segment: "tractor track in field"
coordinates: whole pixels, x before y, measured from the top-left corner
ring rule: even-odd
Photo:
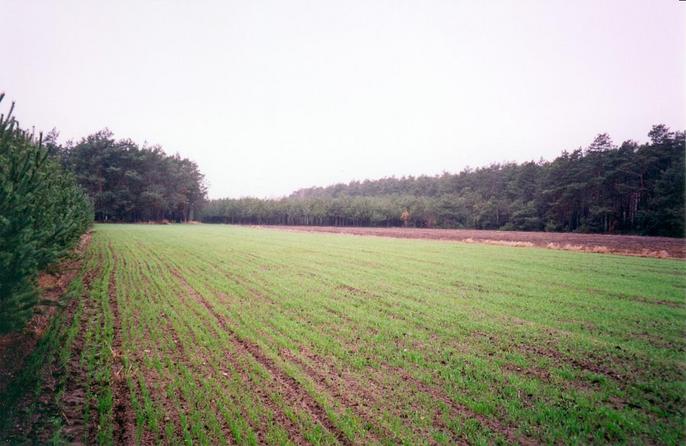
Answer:
[[[140,433],[140,437],[135,424],[133,433],[134,439],[134,443],[147,446],[155,444],[151,431],[143,427]],[[132,395],[139,401],[143,401],[144,397],[140,385],[130,369],[131,365],[128,370],[124,370],[126,380],[127,375],[132,381],[132,387],[130,388],[129,401],[131,401]],[[155,389],[151,384],[155,382],[162,382],[161,378],[154,369],[145,369],[145,373],[141,373],[144,381],[148,389],[153,393]],[[140,365],[145,364],[144,355],[145,352],[133,347],[129,353],[131,362]],[[163,403],[166,410],[173,414],[174,407],[166,398],[160,397],[159,400]],[[134,310],[132,315],[134,323],[140,323],[141,320],[138,311]],[[150,281],[144,275],[142,279],[146,286],[150,286]],[[181,435],[181,430],[180,425],[176,422],[176,433]],[[126,264],[125,257],[123,262]],[[156,393],[155,396],[160,396]]]
[[[372,412],[372,406],[380,401],[383,395],[378,395],[363,386],[344,373],[332,371],[329,365],[324,361],[310,352],[304,353],[302,348],[300,352],[317,364],[319,370],[307,363],[287,349],[283,349],[279,352],[281,357],[299,366],[302,371],[313,381],[318,390],[323,391],[336,398],[348,409],[354,412],[360,419],[380,432],[374,432],[367,430],[368,435],[378,443],[381,443],[378,433],[385,438],[389,438],[400,444],[401,439],[396,437],[390,430],[378,425]],[[350,394],[358,395],[358,399],[353,399]]]
[[[366,430],[367,435],[378,444],[382,443],[379,434],[386,438],[391,438],[400,444],[401,439],[396,437],[390,430],[378,425],[372,413],[370,404],[379,402],[383,395],[376,395],[354,380],[349,374],[338,372],[332,369],[333,366],[307,349],[301,348],[301,353],[317,366],[312,366],[286,349],[280,349],[279,356],[282,360],[296,365],[309,379],[320,392],[327,394],[355,414],[369,426],[374,426],[373,430]],[[241,284],[254,296],[271,304],[276,303],[254,288],[247,282],[234,275],[227,275],[227,278]],[[224,293],[218,293],[219,301],[226,302],[228,298]],[[270,335],[266,332],[261,332],[260,336],[271,339]],[[357,399],[351,397],[350,394],[357,395]],[[217,319],[221,316],[214,315]]]
[[[161,373],[154,368],[146,368],[142,370],[142,375],[152,399],[163,407],[166,415],[164,422],[174,424],[174,434],[179,438],[184,438],[185,433],[180,421],[182,413],[189,414],[193,410],[180,389],[175,389],[176,401],[164,390],[174,386],[173,379],[166,373]],[[199,377],[206,375],[207,371],[188,363],[188,357],[176,331],[169,321],[164,318],[164,333],[171,336],[176,347],[176,351],[172,353],[160,350],[158,346],[153,347],[155,352],[160,357],[166,356],[172,358],[175,364],[183,364],[192,369],[195,374],[194,386],[201,388],[202,384]],[[149,445],[156,444],[147,428],[144,433],[149,436],[149,440],[144,440],[142,444]],[[225,425],[223,431],[228,444],[234,444],[228,430]],[[135,356],[137,364],[144,364],[145,360],[140,353]],[[143,352],[150,353],[150,349]],[[164,367],[163,372],[168,370]]]
[[[299,382],[285,372],[270,358],[266,356],[259,346],[239,336],[228,324],[225,317],[219,314],[208,301],[193,288],[178,270],[172,269],[172,273],[181,283],[189,294],[204,306],[217,321],[229,337],[232,344],[236,350],[250,356],[268,372],[278,387],[281,394],[291,407],[300,408],[309,414],[314,421],[332,433],[341,444],[348,445],[354,444],[347,437],[329,418],[325,410],[302,386]],[[280,423],[288,430],[289,435],[300,444],[308,444],[297,427],[281,410],[272,403],[269,405]],[[243,369],[236,359],[227,354],[227,359],[239,370]],[[266,401],[270,401],[267,394]],[[252,389],[260,388],[257,386]]]
[[[113,412],[115,425],[114,436],[114,442],[118,445],[129,445],[135,443],[135,427],[134,412],[131,404],[129,390],[126,378],[126,371],[122,356],[121,324],[121,320],[118,301],[116,291],[116,285],[115,274],[118,258],[109,244],[113,259],[113,266],[109,278],[108,294],[109,304],[113,314],[113,340],[112,344],[113,366],[112,373],[113,383],[113,395],[114,399]]]
[[[66,425],[63,431],[67,438],[74,444],[79,444],[85,437],[88,427],[83,421],[84,408],[88,404],[84,388],[88,379],[86,370],[81,362],[85,344],[85,333],[86,321],[98,311],[93,306],[89,295],[92,281],[101,272],[97,271],[89,271],[84,277],[84,287],[82,296],[83,306],[78,332],[72,344],[72,349],[67,367],[68,371],[64,392],[60,402],[61,410]]]
[[[369,383],[362,385],[344,372],[331,370],[329,365],[321,358],[309,351],[301,349],[301,354],[315,363],[316,367],[310,365],[290,351],[283,349],[280,355],[301,367],[306,374],[313,380],[318,388],[326,391],[336,397],[347,407],[359,415],[361,419],[375,426],[382,431],[378,433],[397,442],[401,440],[393,437],[393,433],[376,425],[371,409],[373,405],[393,396],[386,392],[390,389],[375,378],[371,379]],[[426,384],[416,379],[406,371],[396,367],[384,366],[382,369],[387,376],[394,376],[415,387],[421,392],[446,405],[452,416],[464,419],[475,419],[483,426],[494,432],[503,436],[511,443],[532,446],[539,443],[535,440],[517,433],[513,427],[505,425],[497,420],[490,419],[474,412],[462,405],[453,401],[437,387]],[[438,410],[434,417],[434,424],[451,433],[451,429],[443,421]],[[465,438],[452,434],[455,444],[470,444]],[[349,397],[350,393],[361,396],[361,401],[356,400]],[[403,416],[398,413],[399,418]]]
[[[164,331],[171,336],[176,349],[173,356],[178,364],[184,363],[196,373],[195,385],[201,388],[202,384],[198,377],[211,375],[216,372],[212,370],[210,366],[200,366],[188,362],[189,357],[176,329],[172,326],[171,322],[168,318],[163,316],[167,327]],[[222,419],[222,432],[228,444],[231,445],[236,444],[233,434],[229,426]],[[180,417],[178,409],[172,405],[170,410],[169,404],[164,404],[168,412],[176,415],[175,419],[178,421]],[[216,414],[221,412],[217,403],[214,399],[209,402]],[[186,401],[181,396],[180,403],[183,409],[188,413],[190,411]],[[200,342],[191,331],[191,345],[199,345]],[[192,312],[198,313],[182,298],[181,303]],[[181,427],[177,421],[177,432],[181,438]],[[189,329],[188,321],[179,321]],[[227,378],[230,374],[222,371],[221,373]],[[234,398],[230,397],[232,403],[238,406]],[[247,414],[243,412],[243,416],[247,418]]]

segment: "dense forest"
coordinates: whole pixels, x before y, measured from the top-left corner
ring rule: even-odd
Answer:
[[[563,153],[552,161],[498,164],[476,169],[466,169],[456,174],[445,173],[437,176],[402,177],[302,189],[283,199],[261,199],[251,198],[210,200],[201,213],[201,221],[215,223],[309,225],[396,226],[493,229],[539,231],[566,231],[676,236],[684,237],[684,210],[685,132],[671,132],[665,125],[655,125],[648,134],[650,142],[642,144],[627,140],[617,147],[607,134],[599,134],[587,148]]]
[[[204,179],[195,162],[176,155],[166,155],[160,146],[140,147],[129,139],[115,140],[110,131],[104,130],[88,136],[75,143],[69,143],[64,146],[57,144],[54,131],[46,139],[46,144],[54,155],[61,160],[62,166],[73,172],[78,182],[92,200],[96,220],[110,222],[160,221],[166,220],[179,222],[193,220],[205,200],[206,191]]]
[[[61,167],[58,161],[51,156],[41,137],[21,129],[10,108],[9,114],[0,116],[0,333],[20,328],[31,315],[38,296],[35,284],[39,272],[58,260],[70,251],[91,223],[93,215],[90,201],[76,182],[74,176]],[[0,103],[5,95],[0,94]]]

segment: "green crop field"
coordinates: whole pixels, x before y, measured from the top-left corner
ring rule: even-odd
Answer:
[[[28,383],[44,363],[59,364],[64,371],[52,384],[58,416],[52,420],[52,440],[78,440],[86,443],[201,444],[344,444],[641,443],[684,444],[686,377],[686,262],[680,261],[485,245],[290,232],[225,226],[191,225],[97,225],[80,274],[65,299],[65,311],[33,355],[25,378]]]

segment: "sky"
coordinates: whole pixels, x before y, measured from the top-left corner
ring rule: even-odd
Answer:
[[[645,141],[652,124],[663,123],[675,129],[686,129],[686,3],[673,0],[564,1],[410,1],[281,1],[62,1],[0,0],[0,40],[3,44],[0,89],[7,95],[0,107],[5,112],[10,100],[16,101],[15,113],[22,125],[46,131],[57,127],[62,141],[75,140],[106,127],[119,138],[162,145],[167,153],[178,153],[197,162],[207,180],[210,197],[282,197],[299,188],[383,177],[454,172],[495,162],[552,159],[564,151],[587,146],[598,133],[608,132],[617,143],[627,139]]]

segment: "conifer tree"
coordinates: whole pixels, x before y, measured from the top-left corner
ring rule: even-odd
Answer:
[[[48,151],[43,147],[42,138],[21,129],[12,114],[14,103],[7,114],[0,115],[0,333],[21,328],[30,315],[37,300],[35,281],[39,272],[68,252],[87,229],[92,219],[90,202],[69,173],[64,172],[58,163],[49,157]],[[1,102],[5,94],[0,94]]]

